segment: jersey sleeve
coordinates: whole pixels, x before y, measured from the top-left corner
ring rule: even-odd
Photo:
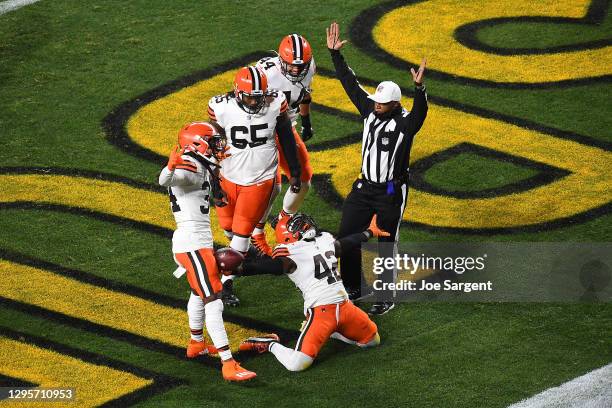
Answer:
[[[289,250],[285,245],[281,244],[275,247],[272,254],[272,258],[283,257],[288,257],[290,254]]]
[[[176,186],[186,186],[199,184],[201,180],[200,164],[195,161],[189,156],[184,155],[180,157],[183,159],[184,163],[177,165],[174,171],[170,171],[167,167],[164,167],[161,172],[159,178],[159,184],[165,187]]]
[[[217,121],[217,116],[215,110],[215,104],[213,99],[212,98],[209,100],[208,107],[208,115],[209,119],[213,121]]]
[[[281,102],[280,108],[279,115],[282,114],[288,110],[288,103],[286,98],[283,92],[278,92],[278,98],[280,98],[280,102]]]

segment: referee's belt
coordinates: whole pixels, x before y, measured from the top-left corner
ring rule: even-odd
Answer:
[[[360,173],[359,179],[369,185],[374,187],[381,188],[387,188],[389,184],[389,183],[393,183],[396,187],[397,186],[407,183],[409,179],[409,176],[407,172],[405,175],[400,178],[391,180],[385,182],[377,183],[379,182],[374,182],[365,178],[362,173],[361,175]]]

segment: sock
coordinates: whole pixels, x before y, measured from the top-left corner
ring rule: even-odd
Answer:
[[[222,284],[229,280],[233,280],[236,276],[237,275],[222,275],[221,278],[221,282]]]
[[[301,352],[288,348],[277,342],[272,342],[269,347],[269,350],[276,358],[286,368],[291,371],[301,371],[309,367],[313,363],[313,358]]]
[[[203,336],[204,314],[205,307],[202,299],[198,296],[191,293],[187,306],[187,310],[191,335],[191,339],[198,341],[203,341]]]
[[[232,238],[230,243],[230,247],[240,252],[245,253],[248,251],[250,241],[250,237],[243,237],[235,234]]]
[[[290,188],[286,192],[283,201],[283,209],[286,213],[293,214],[297,212],[302,204],[309,189],[311,184],[309,180],[308,182],[302,183],[300,191],[297,193],[293,193]]]
[[[224,230],[224,234],[228,240],[231,240],[233,237],[233,232],[231,231]]]
[[[264,232],[265,222],[259,222],[253,231],[252,235],[258,235],[263,233]]]
[[[222,360],[226,360],[233,357],[229,348],[229,340],[224,325],[222,313],[223,313],[223,302],[219,299],[213,300],[215,301],[210,302],[205,305],[205,319],[206,327],[214,345],[217,349],[218,353]]]
[[[353,340],[351,340],[345,337],[341,334],[337,332],[335,332],[331,334],[330,337],[331,338],[341,341],[348,344],[355,345],[357,344],[357,342]]]

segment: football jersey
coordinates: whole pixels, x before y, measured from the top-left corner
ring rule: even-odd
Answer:
[[[275,138],[275,129],[278,115],[287,111],[288,106],[284,94],[269,90],[265,106],[256,114],[250,114],[244,111],[238,104],[233,94],[220,95],[210,98],[208,112],[210,119],[216,121],[226,132],[229,157],[223,160],[221,168],[221,176],[238,185],[252,185],[275,177],[278,165],[277,148]]]
[[[346,291],[337,270],[338,261],[335,255],[334,236],[324,231],[321,235],[310,241],[302,240],[287,244],[279,244],[274,250],[274,257],[281,256],[288,256],[297,266],[297,270],[287,275],[302,293],[304,300],[304,309],[322,305],[340,303],[348,299]]]
[[[168,188],[170,207],[175,219],[177,227],[173,235],[173,253],[180,253],[192,251],[202,248],[212,248],[213,240],[210,223],[209,208],[209,200],[211,187],[208,170],[196,160],[183,154],[184,164],[179,164],[172,173],[166,166],[159,175],[159,184]]]
[[[289,113],[293,126],[295,126],[299,110],[299,105],[306,95],[311,92],[311,85],[316,69],[314,58],[312,59],[307,73],[303,80],[295,83],[290,80],[281,72],[280,57],[266,57],[258,61],[257,66],[266,74],[268,81],[268,87],[281,91],[285,96],[289,105]]]

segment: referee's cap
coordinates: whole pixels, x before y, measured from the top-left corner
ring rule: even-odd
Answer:
[[[368,96],[368,98],[378,103],[387,103],[393,101],[401,101],[401,91],[399,86],[395,83],[391,81],[383,81],[378,85],[374,94]]]

